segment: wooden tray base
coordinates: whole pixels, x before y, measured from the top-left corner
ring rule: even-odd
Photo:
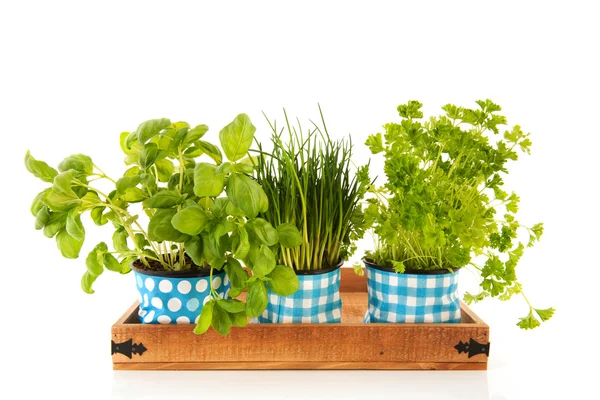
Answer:
[[[486,370],[489,351],[489,326],[461,302],[462,322],[457,324],[363,324],[362,320],[367,307],[366,278],[355,275],[351,269],[342,269],[341,292],[343,305],[342,324],[250,324],[244,328],[233,328],[226,338],[211,330],[203,335],[194,335],[192,325],[168,325],[140,324],[137,314],[138,303],[133,304],[127,311],[112,327],[113,368],[120,370],[199,370],[294,369],[437,370]]]

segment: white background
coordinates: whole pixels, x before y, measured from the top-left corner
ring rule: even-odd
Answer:
[[[29,398],[34,394],[66,398],[278,398],[465,398],[470,399],[597,398],[598,351],[597,338],[598,227],[600,222],[597,202],[600,88],[598,11],[591,2],[449,2],[309,2],[218,2],[217,7],[198,2],[68,2],[56,1],[3,1],[0,6],[0,66],[1,180],[0,233],[4,246],[0,295],[0,363],[11,371],[0,375],[0,398]],[[522,198],[520,218],[523,223],[546,222],[543,242],[526,252],[517,271],[530,299],[539,307],[555,306],[555,318],[535,331],[520,331],[514,323],[528,311],[520,298],[504,304],[493,300],[473,307],[490,325],[492,346],[488,372],[250,372],[112,372],[108,346],[110,327],[136,297],[133,277],[106,273],[95,283],[96,295],[85,295],[78,286],[85,260],[63,260],[53,242],[34,230],[28,204],[44,184],[27,173],[22,162],[26,150],[54,165],[70,153],[86,153],[112,177],[124,172],[118,141],[120,131],[132,130],[145,119],[165,117],[210,125],[213,138],[240,111],[249,114],[265,140],[269,131],[260,111],[278,119],[283,108],[305,120],[318,117],[317,102],[322,105],[331,132],[337,137],[353,134],[357,162],[365,162],[370,154],[363,144],[368,134],[381,131],[381,124],[397,120],[396,106],[414,98],[424,103],[426,113],[437,113],[446,102],[473,107],[473,100],[489,98],[502,105],[510,124],[518,123],[533,136],[532,155],[512,164],[508,183]],[[89,225],[84,254],[99,240],[109,240],[110,231]],[[462,273],[462,290],[476,286],[474,278]],[[382,161],[373,159],[374,175]],[[361,251],[371,243],[364,239]]]

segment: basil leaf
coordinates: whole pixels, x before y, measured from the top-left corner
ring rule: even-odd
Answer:
[[[183,140],[182,145],[183,148],[186,148],[204,136],[204,134],[209,130],[208,126],[201,124],[188,131]]]
[[[171,208],[179,204],[183,201],[183,197],[176,191],[172,190],[161,190],[153,196],[146,201],[145,206],[151,208]]]
[[[241,327],[245,327],[248,323],[248,319],[245,312],[239,312],[241,313],[230,314],[231,321],[233,326]]]
[[[219,306],[220,302],[216,302],[214,308],[213,306],[212,325],[213,329],[225,337],[229,332],[232,325],[232,322],[227,312]]]
[[[194,236],[186,241],[184,245],[185,245],[185,250],[187,254],[197,266],[202,266],[204,261],[203,252],[202,241],[200,236]]]
[[[217,303],[219,307],[231,314],[243,312],[245,313],[246,309],[246,304],[240,300],[234,299],[220,299]]]
[[[122,267],[118,260],[111,254],[107,253],[102,254],[102,258],[105,268],[111,271],[116,272],[122,272]]]
[[[302,236],[300,232],[296,226],[290,223],[285,223],[277,226],[277,231],[279,235],[279,242],[282,247],[289,248],[295,248],[301,245],[303,241]]]
[[[173,217],[171,221],[173,226],[179,231],[193,236],[197,235],[205,229],[209,219],[204,210],[199,207],[188,207],[178,212]]]
[[[43,200],[46,205],[53,211],[58,212],[66,212],[79,204],[80,200],[74,192],[68,194],[64,193],[58,193],[51,189],[46,192]]]
[[[149,245],[149,243],[146,239],[145,235],[141,233],[136,233],[134,236],[135,247],[141,250],[142,249],[147,246]]]
[[[108,221],[106,217],[103,213],[106,208],[105,206],[100,206],[102,207],[96,207],[91,210],[90,215],[94,223],[99,226],[105,225]]]
[[[30,153],[31,152],[27,151],[25,157],[25,165],[28,171],[38,178],[46,182],[52,183],[54,179],[58,174],[58,173],[55,169],[51,167],[45,162],[36,160]]]
[[[224,268],[227,275],[231,283],[232,288],[236,288],[242,290],[246,288],[246,282],[249,276],[248,272],[242,267],[239,261],[235,259],[230,257],[228,258]]]
[[[224,176],[216,174],[216,166],[206,163],[198,163],[194,170],[194,193],[199,197],[215,197],[221,194],[225,185]]]
[[[143,190],[137,187],[132,187],[125,189],[124,194],[123,192],[120,196],[121,199],[131,203],[135,203],[140,202],[144,200],[148,197],[147,193]]]
[[[221,145],[228,159],[233,162],[238,160],[244,157],[248,151],[252,143],[256,129],[252,124],[249,117],[245,114],[239,114],[234,120],[220,131],[219,136]]]
[[[46,207],[43,200],[46,194],[49,190],[52,190],[49,188],[38,193],[32,202],[30,207],[30,211],[33,216],[36,216],[41,209]]]
[[[80,216],[73,208],[67,216],[65,228],[68,234],[74,239],[79,242],[83,243],[85,236],[85,231],[82,223],[81,222]]]
[[[58,232],[66,227],[66,223],[67,213],[65,212],[49,212],[49,217],[45,220],[45,224],[43,228],[43,233],[46,237],[51,238],[55,236]]]
[[[92,289],[92,285],[100,274],[102,274],[103,270],[101,259],[101,253],[108,251],[107,245],[103,242],[101,242],[89,253],[86,259],[86,264],[87,270],[83,276],[81,280],[81,286],[84,292],[89,294],[93,294],[94,290]]]
[[[158,147],[156,143],[149,142],[145,145],[141,152],[139,156],[139,160],[138,162],[142,169],[146,170],[153,165],[156,160],[158,156]]]
[[[233,251],[236,258],[240,259],[244,259],[248,254],[250,249],[249,236],[244,226],[238,227],[239,243]]]
[[[274,270],[267,276],[271,279],[268,283],[271,290],[281,296],[288,296],[294,294],[299,289],[300,285],[299,280],[292,268],[282,265],[277,265]]]
[[[278,232],[270,223],[265,220],[261,218],[255,218],[248,220],[245,226],[249,232],[250,232],[263,244],[269,246],[273,246],[279,242],[279,236]]]
[[[45,206],[43,206],[43,207],[39,209],[36,215],[35,224],[34,226],[36,230],[39,230],[43,228],[49,223],[50,219],[50,213],[49,209]]]
[[[144,144],[150,139],[155,136],[159,134],[160,131],[166,128],[171,124],[170,120],[165,118],[159,119],[154,119],[146,121],[140,124],[136,130],[137,134],[137,138],[140,143]]]
[[[224,162],[226,163],[222,163],[217,167],[216,172],[217,175],[225,175],[230,173],[233,171],[232,164],[229,162]]]
[[[225,254],[226,250],[224,247],[224,242],[215,238],[214,235],[211,235],[206,232],[202,232],[203,255],[206,260],[210,266],[216,269],[220,270],[225,262]]]
[[[93,164],[92,159],[88,156],[81,154],[76,154],[65,158],[58,166],[59,172],[64,172],[72,169],[81,173],[87,176],[93,174]]]
[[[256,217],[258,213],[267,211],[268,207],[268,199],[261,186],[255,181],[246,175],[238,173],[233,173],[229,178],[226,191],[228,199],[245,214],[248,218],[252,218]]]
[[[83,239],[79,239],[72,236],[68,233],[67,229],[61,229],[56,236],[56,242],[59,249],[63,257],[67,258],[74,259],[78,258],[80,250],[83,244]]]
[[[251,318],[257,317],[263,313],[267,306],[268,302],[268,294],[266,286],[264,282],[260,280],[256,280],[252,285],[249,290],[246,297],[246,315]]]
[[[201,149],[203,153],[209,156],[217,164],[221,164],[222,162],[222,154],[219,148],[216,146],[208,142],[204,141],[198,141],[197,146]]]
[[[211,300],[205,304],[202,308],[201,314],[197,324],[194,330],[194,334],[202,334],[206,332],[209,328],[211,324],[213,318],[214,300]]]
[[[174,164],[170,160],[164,159],[156,160],[155,164],[157,168],[158,173],[158,177],[157,177],[160,182],[168,182],[171,176],[174,172]]]
[[[153,241],[161,242],[165,240],[177,242],[184,242],[189,237],[174,228],[171,222],[172,219],[176,213],[176,210],[172,209],[158,209],[154,216],[151,217],[148,227],[148,231],[149,239]]]
[[[252,265],[252,271],[255,276],[260,277],[264,277],[268,275],[276,266],[276,261],[275,257],[270,249],[266,245],[261,245],[258,250],[254,252],[250,252]]]
[[[251,174],[254,172],[255,168],[250,164],[239,162],[241,163],[238,163],[232,164],[232,171],[234,172],[238,172],[242,173]]]
[[[112,237],[113,242],[113,246],[116,251],[123,252],[129,251],[128,245],[127,242],[128,234],[124,227],[121,227],[115,231]]]
[[[137,186],[141,181],[141,176],[139,175],[135,175],[131,176],[125,176],[117,180],[116,184],[116,188],[118,193],[123,193],[129,188]]]

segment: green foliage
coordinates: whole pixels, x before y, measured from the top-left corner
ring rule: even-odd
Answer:
[[[202,334],[206,332],[210,328],[213,317],[213,312],[215,300],[211,300],[205,304],[202,309],[200,317],[196,326],[193,332],[197,334]]]
[[[251,285],[248,291],[246,301],[247,299],[246,315],[251,318],[260,316],[265,309],[268,303],[268,293],[266,285],[264,281],[260,280],[255,280]]]
[[[300,246],[302,243],[302,237],[295,225],[289,223],[285,223],[278,226],[277,229],[281,246],[287,248],[294,248]]]
[[[195,333],[203,333],[211,327],[225,336],[232,326],[245,327],[248,316],[261,315],[267,304],[268,283],[274,292],[290,294],[299,287],[298,279],[291,268],[276,265],[274,251],[278,251],[280,230],[287,249],[297,246],[300,234],[294,225],[274,226],[256,215],[268,210],[268,200],[261,186],[251,177],[255,167],[245,158],[253,140],[255,129],[246,114],[240,114],[219,133],[220,144],[229,160],[223,164],[223,156],[218,146],[201,140],[209,129],[205,124],[192,128],[185,122],[173,122],[164,118],[142,122],[136,131],[120,133],[120,146],[125,155],[124,163],[130,167],[116,180],[108,176],[86,155],[78,154],[67,157],[55,169],[26,153],[25,166],[32,174],[51,185],[35,196],[30,208],[35,220],[35,228],[42,231],[46,237],[54,238],[62,255],[68,258],[77,258],[85,241],[85,231],[80,215],[88,211],[95,225],[105,225],[110,221],[114,227],[112,238],[112,252],[104,241],[96,245],[86,258],[86,270],[81,280],[82,289],[87,293],[94,293],[92,285],[105,270],[128,274],[131,262],[138,259],[145,265],[158,262],[166,271],[191,269],[193,263],[202,268],[210,268],[212,300],[206,303],[195,329]],[[221,298],[212,286],[212,270],[223,268],[229,274],[234,296],[249,290],[246,302]],[[149,219],[148,226],[142,226],[136,213],[131,210],[135,204]],[[107,193],[99,190],[93,182],[101,179],[113,187]],[[196,158],[204,155],[211,162],[196,162]],[[240,261],[244,262],[253,276],[243,268]]]
[[[536,319],[533,313],[533,310],[530,310],[529,314],[525,317],[521,318],[517,324],[521,329],[533,329],[539,326],[540,326],[540,322]]]
[[[516,275],[516,267],[526,246],[530,247],[539,240],[543,232],[543,225],[539,223],[530,228],[521,225],[516,219],[520,197],[515,193],[508,194],[503,187],[503,176],[508,173],[507,162],[518,160],[519,152],[530,153],[531,141],[518,125],[500,135],[501,127],[507,123],[506,118],[498,114],[501,108],[489,100],[477,101],[478,108],[470,109],[449,104],[443,107],[445,114],[424,120],[419,101],[411,101],[397,108],[402,121],[384,125],[385,133],[372,135],[365,142],[373,154],[383,153],[387,181],[382,188],[370,187],[372,195],[364,212],[367,224],[372,224],[377,237],[376,249],[365,256],[373,262],[393,268],[399,273],[409,270],[450,270],[467,266],[475,268],[481,276],[481,293],[474,295],[467,293],[464,299],[469,304],[491,296],[507,301],[515,294],[523,294]],[[540,325],[533,313],[535,309],[530,306],[530,314],[519,322],[520,327],[527,329]],[[525,244],[519,240],[519,230],[528,231],[530,240]],[[537,314],[542,321],[549,319],[553,312],[549,309]],[[475,259],[483,261],[476,265]]]
[[[297,270],[317,270],[329,268],[352,255],[356,248],[354,243],[364,235],[367,223],[359,204],[369,187],[368,165],[360,167],[355,172],[352,160],[352,144],[350,140],[335,141],[330,138],[321,112],[322,128],[315,124],[305,133],[299,123],[297,127],[291,127],[285,112],[285,129],[279,129],[276,123],[269,122],[273,131],[272,137],[273,153],[265,152],[259,142],[259,149],[263,156],[251,160],[257,167],[257,181],[264,190],[270,203],[267,211],[261,210],[259,216],[273,225],[279,225],[277,229],[281,246],[276,253],[277,264],[290,266]],[[284,133],[287,129],[288,140],[284,143]]]
[[[209,219],[205,210],[200,207],[193,206],[183,209],[173,216],[171,220],[173,227],[181,232],[194,236],[200,234],[204,229],[208,223]]]
[[[218,196],[222,193],[225,183],[223,174],[217,175],[216,173],[217,167],[207,163],[200,163],[196,165],[194,172],[194,193],[199,197],[213,197]]]
[[[268,275],[269,281],[269,286],[272,291],[281,296],[287,296],[291,295],[296,292],[299,288],[300,284],[298,278],[292,269],[286,266],[281,265],[277,265]]]
[[[228,159],[232,162],[237,161],[245,157],[252,143],[256,129],[250,121],[249,117],[245,114],[240,114],[228,125],[220,131],[219,138],[223,149]]]
[[[59,174],[55,169],[51,167],[45,162],[36,160],[30,153],[28,150],[25,157],[25,165],[28,171],[38,178],[46,182],[53,182],[54,178]]]
[[[270,223],[265,220],[261,218],[253,218],[247,222],[246,226],[246,230],[251,233],[255,237],[257,241],[264,245],[268,246],[272,246],[278,243],[279,237],[278,230],[273,227]],[[294,229],[291,226],[290,229]]]
[[[251,178],[244,174],[235,172],[230,175],[227,187],[227,196],[233,204],[245,213],[245,215],[251,218],[255,217],[260,212],[266,212],[269,205],[268,199],[261,186]]]

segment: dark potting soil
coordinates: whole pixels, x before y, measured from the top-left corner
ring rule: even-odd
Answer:
[[[449,274],[457,272],[461,268],[453,268],[452,272],[446,269],[440,270],[412,270],[408,269],[403,273],[406,275],[412,274],[419,275],[438,275]],[[395,273],[397,272],[391,267],[379,265],[370,260],[366,258],[363,258],[362,262],[364,262],[366,266],[374,268],[383,271]]]
[[[165,270],[161,263],[155,260],[147,260],[149,265],[145,265],[138,259],[133,262],[132,267],[136,272],[152,275],[169,275],[182,276],[184,275],[188,277],[193,276],[208,276],[210,273],[210,267],[200,267],[193,263],[190,257],[186,255],[185,258],[186,264],[189,268],[176,271]],[[223,271],[214,271],[213,275],[219,274]]]

